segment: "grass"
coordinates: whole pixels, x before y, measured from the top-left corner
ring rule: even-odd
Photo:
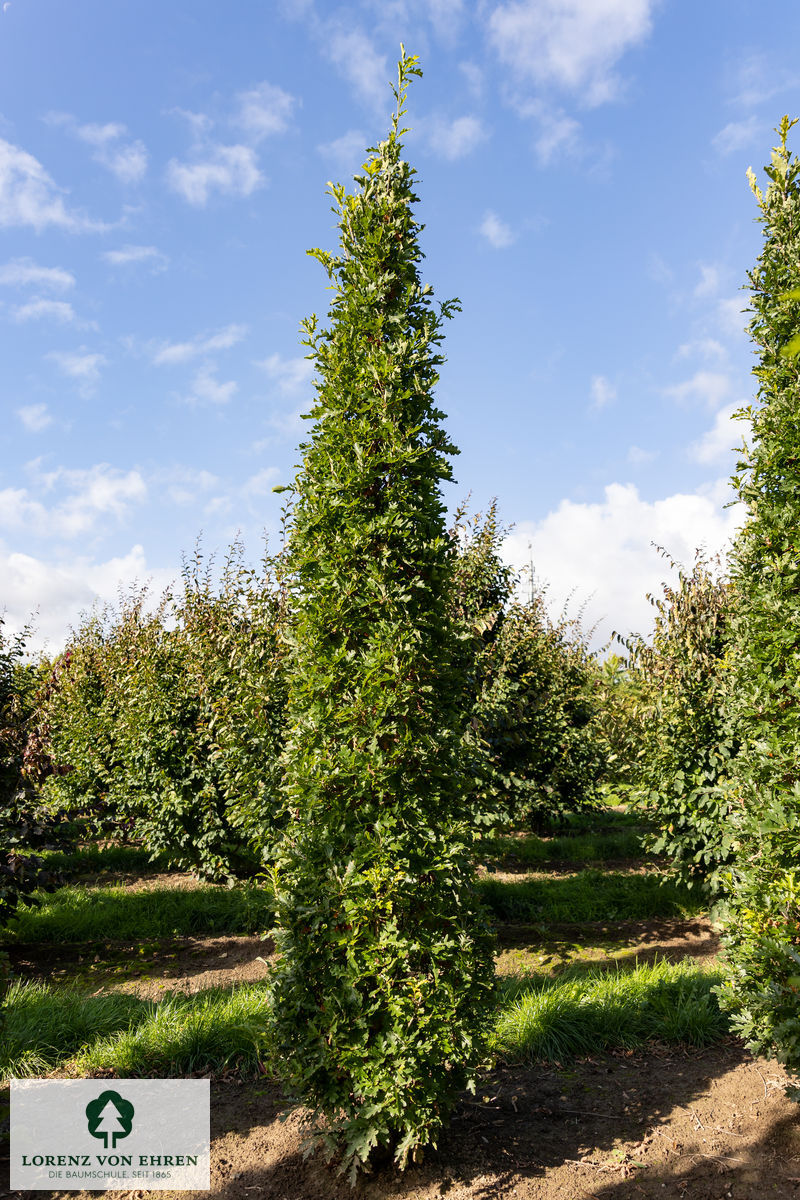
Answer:
[[[50,866],[69,875],[96,874],[106,871],[117,871],[130,873],[143,874],[169,870],[169,861],[160,855],[151,860],[151,855],[144,847],[131,845],[109,844],[101,846],[92,844],[80,847],[70,851],[42,851],[41,856]]]
[[[45,1073],[77,1053],[87,1042],[124,1031],[134,1024],[144,1003],[134,997],[117,993],[93,996],[72,988],[55,989],[38,981],[27,982],[15,981],[11,984],[0,1013],[0,1019],[4,1018],[0,1043],[0,1073],[4,1077],[26,1077]]]
[[[41,902],[38,907],[21,909],[3,936],[6,941],[71,943],[117,939],[138,941],[175,935],[253,934],[268,929],[273,922],[269,892],[255,885],[245,885],[231,889],[212,885],[202,885],[192,889],[159,887],[149,890],[132,891],[117,887],[65,887],[52,894],[37,894]]]
[[[480,894],[495,918],[501,922],[527,923],[644,920],[659,917],[688,917],[705,910],[704,900],[700,892],[664,879],[659,873],[634,874],[586,869],[574,875],[557,878],[533,879],[507,882],[488,877],[478,882]]]
[[[54,988],[41,982],[13,983],[4,1005],[5,1022],[0,1053],[0,1074],[3,1078],[34,1076],[69,1065],[69,1073],[83,1076],[110,1071],[119,1076],[161,1077],[186,1075],[198,1071],[219,1072],[234,1063],[243,1074],[256,1073],[260,1063],[266,1015],[266,992],[262,985],[249,985],[234,990],[212,989],[189,996],[177,993],[157,1003],[118,993],[92,996],[71,987]]]
[[[260,1072],[266,1050],[267,994],[263,984],[245,985],[233,990],[211,989],[189,996],[177,993],[156,1003],[114,993],[93,997],[72,988],[54,988],[38,982],[16,983],[11,988],[5,1003],[6,1024],[0,1054],[0,1073],[4,1077],[40,1074],[60,1068],[75,1076],[112,1072],[119,1077],[179,1076],[199,1072],[218,1073],[234,1066],[243,1076]],[[628,971],[565,972],[557,979],[537,975],[507,978],[501,982],[499,1008],[491,1049],[507,1062],[561,1061],[615,1047],[635,1048],[653,1040],[702,1046],[719,1040],[728,1030],[711,990],[720,977],[691,963],[671,964],[663,961],[653,966],[638,966]]]
[[[523,865],[565,861],[584,862],[646,857],[641,832],[631,829],[623,829],[618,832],[580,834],[573,836],[558,836],[546,840],[532,835],[522,838],[505,836],[488,839],[481,844],[482,855],[489,861],[512,859]]]
[[[493,1041],[493,1050],[507,1062],[558,1062],[614,1048],[637,1048],[653,1041],[680,1043],[698,1047],[718,1042],[728,1031],[727,1019],[721,1013],[712,990],[721,980],[721,972],[704,970],[688,960],[677,965],[662,961],[652,965],[637,965],[633,970],[565,972],[554,980],[548,977],[507,979]]]

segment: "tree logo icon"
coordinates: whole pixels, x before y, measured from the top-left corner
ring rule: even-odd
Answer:
[[[134,1114],[134,1108],[132,1104],[120,1096],[116,1091],[107,1090],[87,1105],[86,1110],[89,1131],[92,1136],[103,1139],[105,1149],[114,1149],[118,1139],[127,1137],[131,1131]]]

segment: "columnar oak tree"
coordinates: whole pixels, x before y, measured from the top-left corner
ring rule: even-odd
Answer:
[[[433,309],[430,286],[422,286],[412,169],[400,156],[405,94],[410,77],[420,74],[416,59],[402,54],[391,131],[364,165],[355,195],[331,184],[341,237],[339,254],[311,251],[326,269],[333,292],[328,329],[319,329],[313,316],[303,326],[317,373],[315,423],[296,482],[288,550],[296,590],[290,631],[289,718],[285,759],[285,795],[291,823],[275,870],[279,958],[272,976],[274,1054],[293,1094],[311,1107],[330,1148],[339,1150],[352,1178],[374,1150],[392,1151],[401,1167],[424,1144],[434,1143],[450,1105],[481,1058],[491,1008],[493,977],[489,938],[473,892],[470,830],[460,816],[462,785],[459,751],[462,697],[454,628],[448,609],[455,549],[447,534],[439,481],[450,478],[449,456],[454,452],[431,396],[440,363],[441,322],[458,306],[453,301]]]
[[[751,408],[752,440],[735,482],[748,513],[733,555],[734,608],[729,692],[732,720],[742,746],[733,766],[732,806],[738,826],[738,857],[729,881],[731,910],[727,944],[728,978],[720,993],[750,1048],[782,1058],[793,1071],[800,1070],[800,879],[800,443],[800,161],[787,150],[787,137],[793,123],[785,116],[778,130],[780,141],[766,170],[770,183],[763,195],[751,171],[749,176],[761,213],[765,241],[755,269],[750,273],[752,317],[749,328],[757,349],[758,404]]]

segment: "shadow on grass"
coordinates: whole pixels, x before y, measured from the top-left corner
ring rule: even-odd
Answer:
[[[269,893],[256,885],[244,885],[232,889],[205,884],[196,888],[158,888],[136,891],[114,887],[91,888],[65,887],[50,895],[41,895],[39,906],[21,910],[3,935],[7,942],[29,943],[38,942],[64,943],[95,942],[107,939],[138,940],[179,935],[250,934],[266,930],[272,924],[272,911]]]
[[[660,917],[688,917],[703,911],[704,900],[700,893],[667,880],[659,873],[633,874],[586,869],[573,876],[550,879],[528,879],[517,882],[501,881],[490,877],[479,880],[478,887],[481,897],[496,920],[503,922],[591,922],[617,920],[644,920]]]

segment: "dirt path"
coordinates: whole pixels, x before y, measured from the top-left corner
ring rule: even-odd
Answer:
[[[784,1097],[784,1072],[774,1064],[752,1059],[734,1043],[697,1054],[665,1050],[597,1057],[567,1069],[507,1068],[495,1071],[475,1098],[466,1098],[457,1107],[438,1150],[401,1176],[391,1168],[359,1183],[355,1192],[316,1156],[303,1160],[301,1113],[280,1123],[281,1095],[271,1084],[212,1083],[212,1185],[210,1193],[159,1193],[167,1200],[200,1200],[209,1195],[230,1200],[392,1200],[486,1200],[490,1197],[517,1197],[522,1200],[754,1200],[800,1196],[800,1109]],[[38,1193],[45,1200],[90,1200],[97,1193]],[[5,1168],[0,1194],[20,1200],[30,1194],[2,1191]],[[129,1200],[154,1193],[114,1193]]]

